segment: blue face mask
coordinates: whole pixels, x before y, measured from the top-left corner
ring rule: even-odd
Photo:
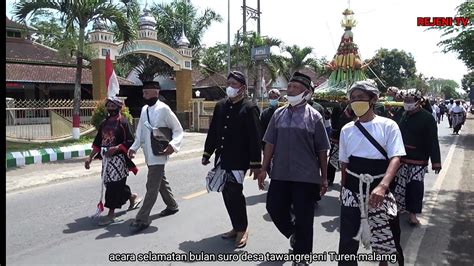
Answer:
[[[388,101],[393,101],[393,97],[391,96],[387,96],[386,99]]]
[[[270,99],[269,103],[270,103],[271,106],[277,106],[278,104],[278,100],[276,99]]]

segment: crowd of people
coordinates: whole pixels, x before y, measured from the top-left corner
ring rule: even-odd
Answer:
[[[222,234],[222,238],[234,240],[235,249],[245,247],[249,237],[249,229],[245,197],[243,193],[244,178],[249,170],[260,189],[265,189],[267,176],[271,179],[267,194],[266,209],[277,229],[288,239],[294,254],[311,254],[313,247],[313,228],[315,206],[334,182],[337,170],[341,172],[339,254],[357,254],[360,244],[378,254],[396,255],[399,266],[404,264],[403,250],[400,244],[400,212],[409,212],[408,222],[415,226],[421,224],[416,215],[422,212],[425,176],[430,160],[432,170],[438,174],[442,168],[437,126],[446,113],[454,134],[458,133],[466,117],[466,111],[459,100],[431,105],[417,89],[401,90],[391,86],[386,93],[386,100],[403,102],[403,107],[384,108],[379,102],[380,90],[372,80],[355,82],[348,91],[346,100],[335,105],[330,110],[313,101],[314,86],[308,76],[295,71],[288,84],[287,103],[279,108],[280,91],[272,90],[268,92],[269,107],[261,112],[255,103],[248,99],[246,77],[240,71],[232,71],[227,78],[226,98],[216,104],[205,143],[202,164],[209,165],[214,154],[214,167],[224,171],[222,197],[231,222],[231,230]],[[111,210],[99,224],[106,225],[115,222],[114,211],[130,200],[130,210],[137,208],[142,201],[126,184],[127,172],[137,170],[131,161],[139,148],[143,148],[148,169],[148,176],[143,204],[130,227],[134,233],[150,226],[150,213],[159,192],[167,207],[159,214],[163,216],[178,213],[178,206],[165,175],[165,165],[170,154],[179,151],[183,137],[183,130],[176,116],[167,105],[158,100],[160,86],[156,81],[144,85],[143,94],[146,104],[142,110],[135,137],[133,138],[127,121],[118,110],[124,104],[116,99],[109,99],[107,105],[109,115],[99,128],[91,154],[85,164],[87,169],[95,156],[102,158],[102,175],[106,188],[105,206]],[[153,128],[168,127],[172,132],[171,141],[161,154],[153,153]],[[357,265],[357,261],[339,261],[340,265]],[[306,265],[306,261],[297,261],[296,265]],[[380,265],[387,265],[387,261],[380,261]]]

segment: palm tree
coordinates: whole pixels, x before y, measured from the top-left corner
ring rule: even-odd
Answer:
[[[309,57],[313,50],[313,48],[309,47],[300,48],[300,47],[296,45],[290,46],[285,46],[284,51],[289,53],[291,57],[287,58],[282,56],[278,57],[280,62],[278,64],[281,68],[281,72],[285,77],[288,81],[290,79],[292,74],[296,71],[298,71],[304,68],[315,64],[315,60]]]
[[[81,84],[83,61],[83,56],[85,40],[85,30],[89,23],[98,20],[108,21],[116,25],[122,35],[125,46],[135,37],[135,33],[129,24],[126,15],[120,9],[118,5],[114,4],[107,0],[73,0],[69,1],[59,0],[38,0],[36,1],[20,1],[14,8],[14,13],[16,17],[20,22],[24,22],[29,14],[45,9],[49,9],[59,13],[61,17],[61,22],[66,26],[66,30],[70,32],[78,32],[78,41],[75,53],[77,64],[75,79],[73,118],[73,138],[78,140],[79,136],[80,114],[81,92]]]
[[[198,67],[202,50],[201,40],[205,32],[213,22],[222,22],[222,17],[210,8],[206,9],[202,14],[198,14],[198,10],[190,1],[174,0],[173,2],[156,4],[151,7],[151,12],[157,21],[156,26],[158,40],[175,48],[179,39],[184,31],[188,39],[193,50],[193,65]],[[141,54],[130,54],[118,60],[118,67],[122,75],[126,75],[134,68],[138,73],[138,78],[143,81],[153,80],[157,75],[168,76],[173,76],[175,71],[171,67],[161,60],[155,57],[151,57]],[[128,0],[128,11],[131,15],[130,20],[132,24],[138,26],[138,21],[140,14],[140,9],[137,0]],[[113,30],[117,37],[117,33]]]
[[[255,101],[261,96],[260,91],[257,87],[258,79],[257,72],[258,74],[258,63],[251,59],[251,49],[255,47],[263,46],[267,46],[271,47],[276,46],[280,46],[282,42],[278,39],[275,38],[263,37],[254,32],[251,32],[241,36],[237,35],[236,42],[233,46],[231,51],[232,57],[231,65],[236,66],[244,72],[247,76],[248,84],[253,84],[254,89],[255,91],[253,99]],[[270,55],[270,59],[265,60],[263,63],[263,68],[270,71],[272,78],[276,78],[276,72],[278,68],[271,63],[275,60]]]

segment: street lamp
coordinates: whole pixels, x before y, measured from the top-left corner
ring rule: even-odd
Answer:
[[[199,98],[201,93],[199,90],[196,90],[195,93],[196,97]]]

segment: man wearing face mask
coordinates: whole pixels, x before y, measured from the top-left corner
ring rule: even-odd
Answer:
[[[278,89],[272,89],[268,92],[269,106],[262,113],[260,117],[261,122],[262,126],[262,133],[263,135],[266,131],[271,118],[278,107],[278,102],[280,97],[280,93]],[[264,148],[265,143],[263,141],[262,148],[263,150]]]
[[[341,210],[339,254],[357,254],[360,240],[365,248],[371,247],[373,252],[380,254],[396,254],[400,265],[403,265],[403,254],[400,243],[400,232],[395,199],[389,188],[400,164],[400,157],[406,155],[401,134],[397,124],[393,120],[374,114],[374,107],[380,92],[374,83],[365,81],[360,81],[353,84],[348,93],[351,107],[358,119],[347,124],[341,129],[339,144],[339,159],[341,163],[341,200],[342,204]],[[357,265],[357,261],[339,261],[339,265]],[[387,261],[381,261],[378,265],[387,265]]]
[[[309,77],[296,71],[288,84],[287,96],[289,105],[277,109],[271,119],[264,137],[265,144],[264,157],[262,171],[258,177],[258,184],[260,189],[264,189],[264,181],[272,159],[274,163],[269,176],[271,180],[267,196],[267,210],[276,227],[285,237],[290,239],[290,243],[294,254],[308,254],[312,253],[314,212],[316,197],[324,195],[327,190],[327,152],[329,148],[329,142],[321,114],[307,104],[305,97],[312,92]]]
[[[155,203],[159,192],[167,207],[160,214],[160,216],[167,216],[178,212],[178,204],[174,198],[168,181],[165,176],[165,165],[170,155],[175,152],[179,151],[183,138],[183,129],[178,119],[169,107],[158,99],[160,86],[158,82],[150,81],[152,82],[144,82],[143,91],[143,97],[146,105],[142,109],[136,131],[135,140],[128,152],[128,156],[132,159],[135,155],[137,150],[142,146],[148,168],[147,182],[146,185],[147,190],[142,207],[139,211],[134,222],[130,225],[133,232],[137,232],[147,228],[150,224],[150,213]],[[151,145],[151,140],[152,128],[166,127],[172,130],[172,138],[168,145],[162,154],[158,155],[154,155]]]
[[[225,205],[232,224],[232,228],[229,232],[222,234],[221,238],[228,239],[234,239],[234,244],[235,248],[242,248],[246,245],[248,237],[248,223],[245,197],[243,194],[243,185],[246,172],[250,168],[250,176],[256,175],[260,172],[261,164],[261,127],[259,117],[259,108],[252,102],[245,99],[246,83],[245,75],[238,71],[232,71],[227,78],[227,87],[226,92],[228,97],[218,102],[215,107],[206,140],[202,160],[203,165],[209,164],[211,155],[215,152],[215,166],[219,165],[221,169],[226,171],[225,176],[226,180],[222,194]]]
[[[460,100],[455,101],[455,105],[451,108],[450,113],[450,114],[452,121],[453,130],[453,134],[459,135],[459,131],[464,123],[466,118],[467,111],[466,110],[461,104]]]
[[[441,169],[441,160],[436,121],[430,113],[420,106],[422,97],[420,91],[416,89],[410,89],[404,95],[404,106],[405,112],[399,124],[407,155],[401,158],[401,166],[397,173],[396,180],[395,196],[397,200],[399,211],[407,210],[409,213],[409,223],[416,226],[420,223],[416,216],[417,213],[421,213],[424,190],[424,177],[427,170],[428,160],[431,159],[432,168],[437,174]]]
[[[390,118],[396,122],[398,123],[400,120],[402,116],[404,111],[403,107],[392,106],[388,108],[388,118]],[[400,102],[404,100],[400,97],[399,89],[396,87],[392,86],[387,89],[387,98],[386,96],[387,101],[388,101]]]

